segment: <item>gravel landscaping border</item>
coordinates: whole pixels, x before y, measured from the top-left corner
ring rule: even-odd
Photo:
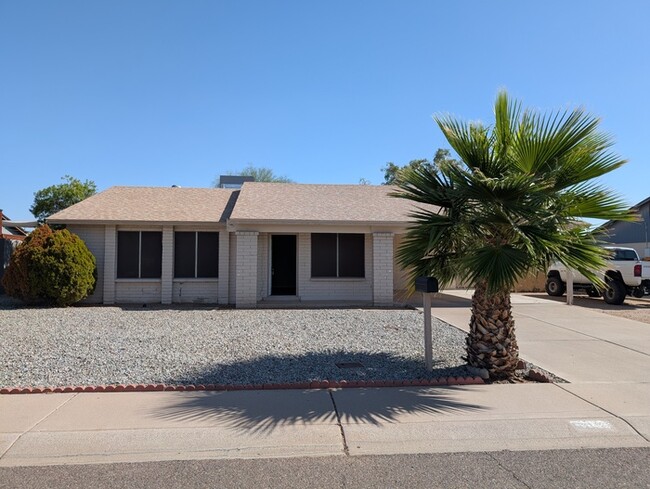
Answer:
[[[271,309],[237,310],[212,306],[86,306],[66,308],[25,307],[5,297],[0,300],[0,392],[59,391],[164,390],[280,388],[297,388],[370,386],[443,385],[483,382],[462,358],[465,353],[465,333],[438,319],[433,320],[434,372],[425,371],[423,356],[423,317],[420,311],[409,309]]]

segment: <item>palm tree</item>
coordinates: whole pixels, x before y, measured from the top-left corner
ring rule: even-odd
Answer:
[[[436,116],[435,120],[461,161],[447,160],[440,164],[405,170],[394,196],[412,200],[419,204],[397,255],[401,265],[410,271],[412,279],[424,275],[437,277],[443,287],[458,278],[475,289],[467,345],[467,360],[470,365],[487,369],[492,379],[512,377],[518,361],[518,349],[511,310],[510,291],[519,279],[535,271],[545,270],[551,260],[557,260],[585,275],[599,285],[605,285],[593,272],[604,264],[605,252],[581,218],[633,220],[624,202],[594,179],[622,166],[626,161],[607,150],[612,144],[611,138],[598,131],[599,119],[577,109],[545,114],[522,109],[519,102],[510,100],[506,93],[499,93],[495,105],[495,124],[489,127],[478,122],[464,122],[450,116]]]

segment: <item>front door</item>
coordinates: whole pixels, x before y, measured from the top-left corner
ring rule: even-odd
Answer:
[[[296,295],[296,235],[272,235],[271,240],[271,295]]]

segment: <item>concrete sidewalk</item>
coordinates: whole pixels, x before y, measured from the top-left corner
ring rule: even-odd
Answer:
[[[475,451],[600,447],[650,447],[650,326],[584,309],[515,295],[513,299],[521,356],[571,382],[567,384],[526,384],[416,388],[355,389],[330,390],[33,394],[0,396],[0,466],[124,462],[224,458],[247,458]],[[468,301],[464,291],[437,297],[434,315],[464,329],[469,319]]]
[[[0,397],[2,416],[0,423],[0,466],[119,462],[221,458],[245,458],[412,453],[600,447],[644,447],[650,445],[627,421],[592,404],[555,385],[527,384],[428,388],[404,388],[285,391],[100,393],[9,395]]]

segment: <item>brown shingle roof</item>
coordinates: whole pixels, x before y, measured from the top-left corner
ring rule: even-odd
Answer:
[[[243,185],[231,216],[232,221],[271,221],[355,223],[403,223],[407,221],[409,212],[414,210],[413,202],[388,196],[397,188],[388,186],[348,185],[297,184],[248,182]]]
[[[47,221],[52,223],[97,222],[116,222],[123,223],[132,222],[207,223],[224,222],[231,211],[236,197],[236,190],[216,188],[140,187],[112,187],[51,216]]]

